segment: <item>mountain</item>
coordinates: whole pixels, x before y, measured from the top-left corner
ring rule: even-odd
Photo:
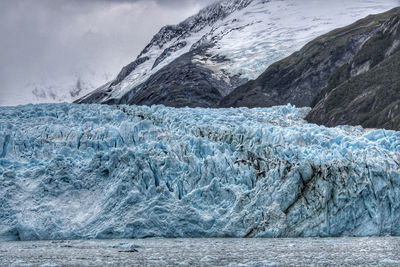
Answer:
[[[328,85],[314,100],[312,104],[313,109],[307,117],[308,121],[329,126],[344,125],[359,125],[370,128],[383,128],[396,130],[400,131],[400,18],[400,7],[396,15],[387,20],[381,29],[377,32],[367,41],[350,62],[335,70],[331,76]]]
[[[0,107],[0,240],[48,240],[92,238],[199,237],[316,237],[400,235],[400,131],[374,130],[348,126],[329,128],[309,124],[303,119],[311,108],[297,109],[290,105],[270,108],[209,109],[173,108],[161,106],[138,106],[80,105],[63,103],[19,106],[15,107]]]
[[[317,38],[306,45],[299,51],[294,53],[290,56],[272,65],[262,74],[255,80],[249,82],[239,87],[221,101],[220,107],[237,107],[241,106],[252,107],[264,107],[289,103],[299,106],[310,106],[315,97],[327,86],[330,78],[333,74],[335,70],[352,61],[355,56],[362,48],[365,43],[376,34],[382,30],[387,20],[399,13],[397,8],[386,13],[374,16],[370,16],[344,28],[337,29],[327,34]]]
[[[102,84],[112,77],[110,74],[103,73],[101,74],[97,72],[86,69],[72,73],[54,76],[50,75],[47,77],[38,78],[33,81],[27,82],[21,80],[16,87],[20,89],[12,92],[11,93],[6,91],[2,92],[2,96],[0,99],[0,106],[11,106],[29,103],[37,104],[40,103],[52,103],[71,102],[87,94],[96,89],[97,86]]]
[[[399,104],[400,96],[400,80],[399,53],[400,35],[399,30],[400,8],[395,8],[385,13],[365,18],[349,26],[335,30],[310,42],[299,51],[269,67],[266,71],[255,80],[247,83],[237,88],[220,102],[220,107],[265,107],[290,103],[300,107],[307,106],[314,107],[307,119],[311,122],[332,126],[343,124],[360,125],[367,127],[384,127],[390,129],[400,130]]]
[[[317,1],[277,0],[226,0],[218,2],[207,7],[194,16],[177,25],[163,27],[145,48],[135,61],[124,67],[115,79],[75,102],[78,103],[135,104],[147,105],[160,104],[177,107],[214,107],[237,87],[259,76],[269,65],[289,55],[314,38],[331,30],[348,24],[369,14],[385,11],[395,6],[397,1],[387,0],[371,1],[351,0],[340,0],[329,3],[329,7]]]

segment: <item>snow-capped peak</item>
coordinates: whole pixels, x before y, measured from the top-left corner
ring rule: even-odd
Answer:
[[[197,14],[190,17],[181,23],[177,25],[171,25],[165,26],[154,36],[149,44],[145,48],[138,57],[139,58],[143,55],[147,54],[151,48],[156,47],[161,49],[167,44],[173,40],[179,41],[188,37],[192,34],[200,31],[209,25],[210,27],[217,21],[223,19],[229,15],[236,11],[244,8],[250,4],[254,0],[223,0],[215,3],[203,9]]]
[[[209,6],[177,25],[164,27],[154,37],[134,62],[125,67],[113,82],[95,92],[99,95],[94,102],[90,95],[80,101],[88,103],[111,103],[119,103],[122,98],[129,93],[133,97],[143,89],[139,86],[163,68],[180,57],[199,48],[203,49],[201,53],[194,56],[192,62],[210,70],[213,77],[225,84],[224,88],[218,88],[219,92],[223,97],[237,86],[251,79],[255,79],[271,64],[291,54],[316,37],[336,28],[347,25],[370,14],[383,12],[398,5],[398,0],[388,0],[367,1],[359,0],[340,0],[323,4],[319,1],[309,0],[302,1],[294,0],[223,0]]]

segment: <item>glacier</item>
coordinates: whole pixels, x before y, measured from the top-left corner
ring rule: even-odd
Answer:
[[[0,240],[21,240],[101,238],[192,237],[304,237],[400,235],[400,132],[347,126],[331,128],[309,124],[303,119],[311,109],[288,105],[270,108],[210,109],[170,108],[162,106],[113,106],[64,104],[29,105],[12,107],[0,107]]]

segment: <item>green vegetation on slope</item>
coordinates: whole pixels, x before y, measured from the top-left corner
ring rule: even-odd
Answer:
[[[307,118],[311,122],[332,126],[344,124],[357,125],[373,128],[383,128],[400,130],[400,34],[399,27],[400,21],[399,14],[388,20],[382,29],[367,41],[356,55],[352,61],[338,69],[333,73],[327,86],[313,101],[313,109]]]

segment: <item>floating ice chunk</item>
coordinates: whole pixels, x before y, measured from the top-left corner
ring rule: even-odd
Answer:
[[[133,243],[120,243],[119,248],[126,249],[131,249],[140,248],[142,247],[138,245]]]

